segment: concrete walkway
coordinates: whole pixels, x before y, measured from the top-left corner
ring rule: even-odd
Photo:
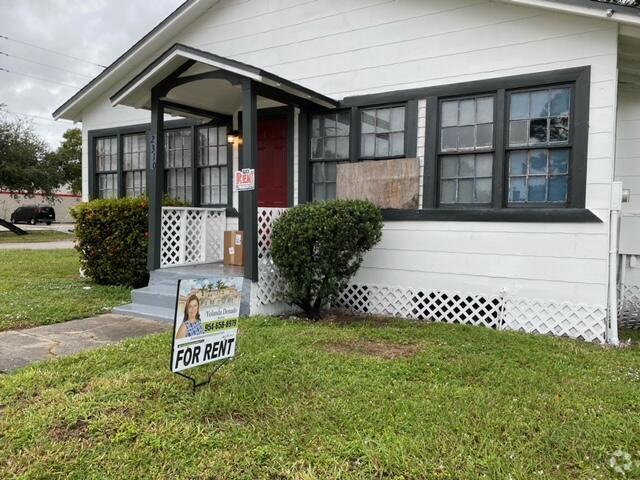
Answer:
[[[74,248],[74,241],[52,241],[48,242],[22,243],[8,243],[0,244],[0,250],[39,250],[62,249],[70,249]]]
[[[34,362],[71,355],[98,347],[115,343],[127,339],[165,331],[171,328],[171,324],[167,323],[127,316],[112,314],[105,314],[98,316],[51,325],[37,327],[29,329],[0,332],[0,372],[5,373],[28,365]]]

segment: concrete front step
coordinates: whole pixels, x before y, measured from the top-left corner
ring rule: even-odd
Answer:
[[[242,267],[226,266],[221,263],[208,264],[165,268],[152,271],[150,277],[149,286],[132,291],[132,303],[115,308],[112,312],[124,315],[129,315],[164,321],[173,322],[177,291],[177,284],[179,279],[205,278],[219,276],[242,277],[244,272]]]
[[[153,285],[159,283],[164,283],[172,281],[177,282],[177,280],[184,278],[206,278],[214,276],[242,277],[244,273],[243,267],[230,266],[219,263],[213,263],[209,264],[164,268],[151,271],[149,285]]]
[[[132,303],[141,305],[157,306],[174,309],[177,295],[177,281],[170,281],[168,282],[157,283],[143,288],[137,289],[132,291]]]
[[[174,308],[168,308],[156,306],[133,304],[133,303],[113,308],[112,313],[163,321],[173,323],[174,317]]]

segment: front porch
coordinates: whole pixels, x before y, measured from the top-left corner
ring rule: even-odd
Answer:
[[[265,215],[258,208],[278,210],[305,200],[306,170],[298,168],[296,151],[306,144],[305,128],[307,112],[336,108],[337,102],[296,84],[254,67],[176,43],[110,98],[113,105],[124,105],[151,110],[147,178],[147,192],[150,198],[148,267],[153,273],[171,266],[208,265],[223,261],[223,231],[238,229],[244,231],[244,268],[241,274],[254,283],[260,280],[261,245],[269,245],[270,223],[263,225],[261,234],[259,217]],[[204,127],[223,125],[228,133],[233,133],[233,142],[224,147],[229,153],[224,165],[226,180],[220,180],[219,188],[229,193],[227,205],[202,208],[206,195],[198,191],[205,186],[195,170],[212,165],[203,162],[199,154],[203,148],[195,134],[191,146],[196,153],[190,173],[194,193],[192,207],[162,207],[163,197],[166,190],[165,119],[166,114],[192,118]],[[271,151],[264,151],[267,140],[258,126],[274,112],[283,115],[286,140],[279,139]],[[254,169],[256,186],[254,190],[231,193],[233,172],[241,169]],[[274,187],[282,193],[273,193]]]

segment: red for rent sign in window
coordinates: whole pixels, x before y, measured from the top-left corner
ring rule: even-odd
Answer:
[[[249,191],[255,189],[255,170],[247,168],[248,169],[244,169],[236,171],[234,177],[234,191]]]

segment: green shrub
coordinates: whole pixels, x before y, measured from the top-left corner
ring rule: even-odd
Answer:
[[[149,202],[147,198],[126,198],[94,200],[77,206],[72,209],[72,214],[76,222],[77,249],[80,253],[82,267],[86,275],[101,285],[122,285],[136,288],[146,285],[148,281],[147,258],[148,234],[148,208]]]
[[[303,309],[309,318],[316,319],[320,317],[321,309],[326,302],[333,300],[346,285],[348,281],[357,271],[362,261],[364,253],[371,249],[381,238],[383,221],[380,209],[370,202],[357,200],[335,200],[324,202],[299,205],[287,211],[273,225],[271,252],[275,263],[286,282],[286,293],[291,303]]]

